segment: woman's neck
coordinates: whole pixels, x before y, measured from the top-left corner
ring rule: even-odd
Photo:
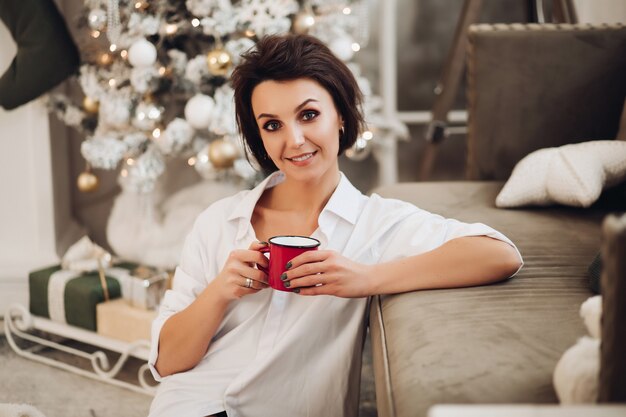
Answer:
[[[277,210],[308,212],[315,211],[319,213],[324,207],[332,195],[340,180],[340,173],[338,170],[313,181],[302,182],[287,177],[283,182],[270,189],[268,194],[267,206]]]

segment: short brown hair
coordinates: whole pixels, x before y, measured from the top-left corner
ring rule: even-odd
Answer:
[[[336,108],[344,121],[344,128],[339,140],[339,155],[353,145],[364,126],[364,120],[361,108],[362,104],[362,95],[355,78],[350,69],[339,59],[318,39],[310,35],[294,34],[272,35],[261,38],[254,48],[242,55],[242,62],[233,70],[232,81],[234,92],[236,118],[238,127],[247,148],[252,154],[266,174],[276,171],[277,167],[269,157],[263,145],[258,127],[254,115],[251,102],[252,92],[257,85],[266,80],[287,81],[302,78],[312,79],[321,85],[332,97]]]

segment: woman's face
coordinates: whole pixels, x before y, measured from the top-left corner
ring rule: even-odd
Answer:
[[[310,79],[303,78],[289,81],[278,81],[268,80],[261,83],[253,90],[251,100],[253,111],[265,149],[274,163],[288,178],[303,181],[316,181],[330,175],[337,175],[338,171],[339,131],[342,125],[342,121],[331,96],[320,84]]]

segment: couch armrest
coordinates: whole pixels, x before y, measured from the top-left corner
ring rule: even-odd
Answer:
[[[506,180],[517,162],[533,150],[592,140],[616,138],[626,90],[626,27],[618,24],[597,26],[577,25],[498,24],[494,25],[474,25],[469,28],[467,91],[469,111],[467,175],[469,179]]]
[[[426,210],[463,221],[487,223],[512,239],[524,256],[525,266],[512,280],[492,285],[467,288],[420,291],[376,297],[371,304],[370,326],[378,412],[379,417],[424,417],[431,405],[443,403],[554,403],[558,401],[552,385],[552,374],[559,357],[586,331],[578,313],[581,303],[591,295],[587,282],[586,269],[600,247],[600,224],[606,212],[566,207],[517,210],[501,210],[494,206],[495,197],[503,185],[499,182],[467,182],[404,183],[382,187],[375,191],[384,197],[401,199],[413,203]]]
[[[626,277],[626,214],[619,217],[610,214],[603,223],[603,237],[602,258],[603,262],[602,285],[603,309],[602,326],[601,367],[599,385],[599,402],[626,402],[626,331]]]

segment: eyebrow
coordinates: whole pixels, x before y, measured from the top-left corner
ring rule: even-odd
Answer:
[[[311,98],[309,98],[303,102],[294,109],[294,113],[296,113],[302,109],[304,107],[310,102],[318,102],[318,100]],[[277,118],[278,116],[273,114],[263,113],[262,113],[256,118],[258,119],[265,118],[263,117],[270,118]]]

